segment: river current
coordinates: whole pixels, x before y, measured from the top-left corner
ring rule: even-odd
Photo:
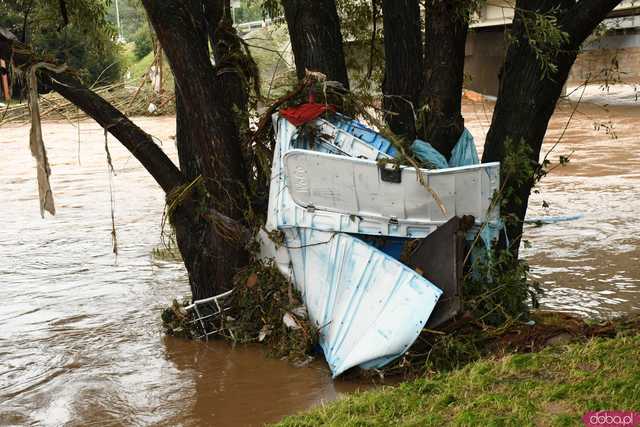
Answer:
[[[164,195],[133,157],[112,138],[108,139],[116,175],[109,179],[103,130],[91,120],[76,123],[61,121],[43,123],[44,136],[53,172],[51,179],[58,215],[41,219],[38,207],[34,163],[28,148],[28,125],[0,125],[0,425],[202,425],[231,426],[259,425],[333,399],[344,393],[369,386],[344,380],[332,381],[323,360],[297,369],[285,361],[266,358],[259,347],[233,347],[223,343],[187,342],[162,335],[159,311],[174,298],[188,294],[186,273],[180,264],[153,258],[152,250],[159,246]],[[556,169],[543,180],[531,201],[530,217],[580,215],[579,220],[526,228],[525,237],[533,247],[522,250],[532,267],[533,277],[541,282],[546,292],[541,301],[546,308],[602,317],[640,311],[640,176],[640,107],[603,107],[581,105],[550,159],[573,153],[569,165]],[[174,117],[136,119],[137,123],[161,142],[164,150],[175,160]],[[465,102],[463,115],[480,148],[490,122],[491,104]],[[552,121],[543,151],[548,150],[562,133],[573,107],[562,103]],[[113,255],[111,236],[111,195],[113,195],[119,255]]]

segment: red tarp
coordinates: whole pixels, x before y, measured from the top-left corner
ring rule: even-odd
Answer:
[[[295,126],[300,126],[319,117],[327,111],[335,112],[335,106],[330,104],[323,104],[312,102],[304,104],[298,106],[282,109],[280,111],[280,115],[286,119]]]

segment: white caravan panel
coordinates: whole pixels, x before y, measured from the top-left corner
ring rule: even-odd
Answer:
[[[377,162],[370,160],[315,152],[307,150],[291,150],[284,154],[284,170],[286,187],[295,204],[313,212],[320,211],[355,216],[366,222],[377,222],[381,224],[400,224],[412,227],[439,226],[454,216],[473,215],[478,222],[495,221],[497,210],[490,211],[492,198],[499,186],[499,163],[492,163],[436,170],[419,169],[423,182],[419,182],[416,168],[401,166],[395,177],[385,180]]]

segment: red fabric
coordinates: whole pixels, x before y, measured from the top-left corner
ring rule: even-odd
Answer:
[[[323,104],[310,102],[305,104],[280,110],[280,115],[286,119],[295,126],[300,126],[317,118],[327,111],[335,112],[336,109],[334,105],[328,104]]]

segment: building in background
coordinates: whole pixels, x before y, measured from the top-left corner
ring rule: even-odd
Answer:
[[[606,77],[611,81],[632,84],[640,83],[640,4],[633,0],[625,0],[615,9],[603,23],[610,30],[604,36],[586,43],[576,61],[567,82],[568,87],[581,85],[588,79],[597,79],[601,83]],[[465,58],[465,72],[468,77],[464,87],[488,95],[496,95],[498,90],[498,74],[503,63],[507,47],[507,32],[512,21],[514,13],[513,5],[499,0],[490,0],[481,9],[478,14],[467,39]],[[602,72],[607,69],[607,74]]]

